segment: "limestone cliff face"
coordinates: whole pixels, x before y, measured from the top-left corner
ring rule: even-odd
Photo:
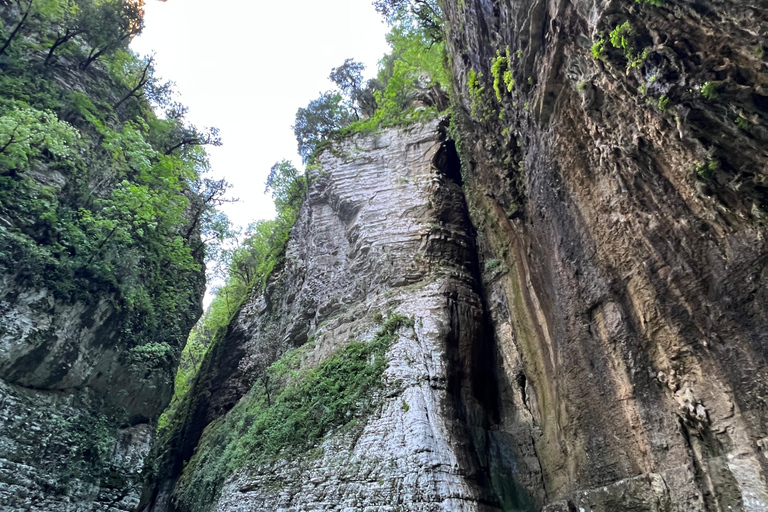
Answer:
[[[766,442],[768,434],[768,321],[766,238],[766,83],[766,9],[750,2],[689,2],[468,0],[446,3],[447,37],[455,81],[461,153],[466,166],[467,194],[484,264],[484,288],[495,328],[502,404],[498,429],[516,443],[515,478],[544,510],[617,511],[756,511],[768,509]]]
[[[9,272],[0,286],[0,509],[10,511],[133,511],[139,502],[144,461],[150,450],[154,434],[154,422],[170,399],[173,383],[173,361],[177,356],[165,354],[154,360],[134,351],[135,336],[125,335],[125,318],[111,306],[108,295],[92,304],[57,300],[47,288],[29,289],[15,281]],[[191,328],[196,310],[177,319],[179,332]],[[174,341],[179,350],[184,338],[179,336]],[[196,287],[202,293],[201,279]]]
[[[320,166],[310,171],[309,193],[287,249],[285,263],[265,291],[246,304],[200,378],[205,401],[190,418],[207,426],[173,491],[163,484],[150,510],[292,510],[500,510],[500,502],[489,488],[487,428],[496,406],[492,345],[479,285],[473,238],[463,197],[459,166],[453,143],[445,140],[445,126],[436,123],[352,138],[323,153]],[[227,446],[251,435],[254,415],[231,419],[263,392],[265,368],[291,349],[302,344],[300,368],[316,367],[353,341],[372,340],[383,318],[398,314],[411,319],[398,328],[386,354],[381,388],[371,389],[373,409],[350,424],[331,432],[307,453],[234,468],[223,481],[210,477],[231,452]],[[251,451],[245,459],[259,460],[260,453]]]
[[[186,268],[166,278],[152,267],[162,265],[157,249],[144,246],[134,231],[135,245],[122,244],[118,252],[108,246],[109,233],[76,231],[75,220],[99,211],[92,204],[109,196],[117,185],[109,180],[131,180],[101,145],[106,128],[99,132],[79,118],[65,99],[75,97],[88,104],[102,97],[98,114],[124,94],[110,79],[99,61],[85,74],[64,57],[59,65],[43,66],[36,52],[44,45],[32,36],[36,44],[31,50],[22,45],[3,55],[3,117],[20,93],[25,107],[52,96],[61,111],[48,113],[56,119],[68,119],[79,137],[72,144],[78,151],[66,164],[30,153],[28,167],[8,168],[7,159],[0,163],[2,198],[0,202],[0,510],[11,512],[133,511],[138,504],[142,488],[144,463],[152,445],[156,421],[172,397],[176,365],[187,334],[200,314],[205,277],[202,268]],[[15,3],[0,6],[0,17],[7,28],[17,22]],[[201,245],[199,227],[173,226],[177,230],[189,231],[184,247]],[[109,130],[121,130],[126,113],[110,116]],[[146,319],[153,306],[161,318],[154,325]],[[178,190],[194,205],[200,201],[192,192]],[[64,237],[56,230],[66,223],[71,230]],[[136,212],[113,208],[128,219]],[[143,293],[126,300],[129,290]],[[87,201],[77,194],[81,182]],[[194,254],[193,259],[202,266],[202,254]],[[40,95],[34,84],[49,87]],[[79,267],[66,258],[80,257]],[[124,265],[109,266],[117,259]]]

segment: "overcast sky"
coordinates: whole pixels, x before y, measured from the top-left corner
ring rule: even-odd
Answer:
[[[368,0],[285,0],[274,2],[238,0],[168,0],[168,2],[147,1],[144,32],[131,43],[134,50],[142,54],[156,53],[157,71],[162,78],[176,82],[183,103],[190,108],[188,120],[199,126],[217,126],[221,131],[223,147],[209,149],[215,177],[224,177],[234,185],[231,194],[241,199],[239,203],[224,205],[225,212],[236,225],[244,226],[254,220],[274,217],[271,199],[263,194],[265,181],[272,164],[286,157],[301,167],[291,126],[296,110],[333,86],[327,78],[331,69],[350,57],[367,64],[369,77],[375,74],[377,62],[389,50],[384,38],[386,28]]]

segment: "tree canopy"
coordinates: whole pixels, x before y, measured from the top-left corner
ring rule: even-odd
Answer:
[[[178,322],[168,322],[167,318],[194,317],[198,305],[204,261],[216,253],[230,230],[227,219],[215,209],[223,202],[226,182],[211,179],[204,144],[221,144],[216,129],[198,129],[185,120],[186,109],[173,102],[172,85],[155,77],[153,57],[140,58],[128,49],[129,41],[143,28],[143,2],[139,0],[18,0],[0,9],[0,163],[0,267],[14,261],[11,271],[21,284],[50,288],[58,299],[89,302],[95,297],[112,296],[115,307],[125,312],[127,325],[124,331],[135,344],[146,340],[178,346]],[[152,107],[167,111],[158,117]]]
[[[448,75],[446,70],[440,6],[436,0],[374,0],[374,6],[392,27],[387,39],[393,50],[380,61],[377,78],[365,81],[363,74],[366,67],[350,58],[331,70],[329,77],[338,89],[321,93],[319,97],[297,111],[293,127],[300,155],[306,165],[329,138],[351,132],[372,130],[380,127],[410,122],[417,118],[433,115],[448,108],[449,104],[447,95]]]

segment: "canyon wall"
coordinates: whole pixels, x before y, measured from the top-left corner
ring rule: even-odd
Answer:
[[[454,124],[465,168],[467,198],[484,266],[484,289],[495,332],[502,405],[499,428],[516,442],[519,464],[517,479],[545,510],[631,511],[765,510],[768,506],[766,446],[768,433],[768,379],[765,372],[768,351],[766,239],[767,177],[766,9],[750,2],[518,1],[469,0],[445,3],[447,40],[454,79]]]
[[[503,444],[490,438],[491,421],[498,410],[492,337],[480,288],[478,262],[461,186],[460,168],[453,142],[446,140],[446,121],[348,138],[322,153],[317,166],[310,168],[308,194],[287,248],[283,266],[275,272],[268,286],[246,303],[202,369],[194,395],[200,398],[188,413],[184,439],[198,446],[180,474],[159,483],[148,510],[481,510],[502,510],[501,500],[493,491],[492,479],[505,480],[501,471],[491,472],[491,461],[508,454]],[[323,431],[313,444],[281,434],[276,451],[268,443],[274,430],[302,415],[295,428],[303,433],[307,422],[324,424],[329,414],[325,396],[307,388],[301,392],[317,402],[308,406],[285,401],[287,385],[276,368],[291,368],[299,382],[311,381],[330,364],[336,365],[327,378],[337,383],[350,347],[372,346],[386,339],[387,347],[366,357],[371,361],[382,358],[380,372],[359,391],[353,382],[331,386],[333,400],[355,395],[340,421]],[[510,478],[505,484],[508,500],[529,500]],[[290,415],[268,416],[266,428],[260,428],[261,415],[285,406]],[[192,450],[179,441],[179,454],[171,459],[192,455]]]
[[[130,34],[119,34],[126,4],[119,2],[58,3],[38,1],[0,4],[0,249],[0,510],[14,512],[134,511],[138,505],[157,420],[171,399],[179,357],[189,331],[200,315],[205,282],[200,219],[206,208],[196,190],[201,153],[190,155],[175,145],[175,137],[182,135],[183,119],[159,119],[130,73],[141,70],[145,86],[152,77],[151,64],[127,53]],[[89,8],[111,10],[111,17],[101,17],[89,9],[89,19],[75,16]],[[135,16],[131,30],[140,29],[140,3],[133,2]],[[72,24],[93,22],[86,39]]]
[[[1,63],[13,81],[42,85],[32,123],[53,109],[86,139],[77,166],[49,151],[27,169],[1,167],[0,258],[0,509],[16,511],[337,511],[760,512],[768,509],[768,247],[766,7],[745,1],[454,0],[443,2],[444,34],[452,82],[452,113],[440,119],[331,138],[307,169],[305,198],[283,257],[263,286],[256,286],[222,337],[214,337],[186,394],[155,435],[156,422],[173,391],[173,375],[184,339],[199,314],[202,288],[199,197],[184,187],[166,191],[164,169],[180,169],[184,156],[172,136],[186,133],[179,123],[155,118],[146,102],[122,103],[125,85],[96,64],[88,73],[77,65],[78,47],[47,65],[33,41]],[[167,201],[149,213],[117,191],[125,176],[143,183],[151,168],[136,169],[145,153],[157,162],[156,197]],[[159,236],[138,217],[161,219],[169,204],[184,212]],[[189,249],[189,262],[172,249],[178,243]]]

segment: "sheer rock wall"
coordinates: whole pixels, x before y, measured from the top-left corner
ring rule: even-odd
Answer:
[[[497,340],[502,408],[498,427],[516,446],[516,479],[544,510],[617,511],[755,511],[768,509],[766,442],[768,434],[768,322],[766,238],[766,105],[766,9],[744,1],[691,2],[464,0],[446,2],[447,43],[451,60],[461,153],[465,168],[467,197],[485,270],[483,282]]]
[[[311,367],[348,341],[370,339],[377,328],[376,315],[398,313],[414,319],[413,328],[401,328],[387,355],[388,366],[383,375],[385,387],[376,410],[356,428],[333,433],[310,455],[237,470],[224,484],[214,510],[367,510],[480,511],[500,510],[500,503],[489,487],[487,428],[498,396],[493,377],[493,349],[480,290],[474,244],[461,186],[459,166],[453,143],[445,140],[445,125],[433,123],[352,138],[323,153],[320,167],[309,171],[309,193],[286,250],[285,263],[265,291],[244,305],[217,354],[203,374],[206,414],[196,414],[202,436],[198,448],[215,437],[220,424],[208,425],[256,385],[266,366],[312,337],[312,348],[301,363]],[[206,472],[206,462],[191,458],[173,492],[160,495],[150,510],[193,510],[189,497],[196,472]]]

